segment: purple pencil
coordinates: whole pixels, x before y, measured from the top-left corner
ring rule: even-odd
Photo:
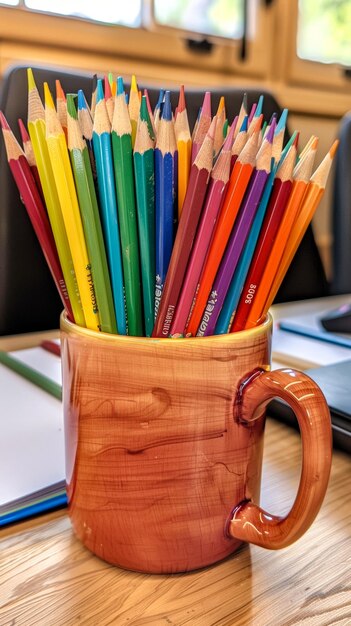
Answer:
[[[251,180],[249,189],[245,196],[243,203],[235,223],[223,258],[217,274],[200,324],[197,332],[197,336],[206,336],[214,334],[217,321],[233,276],[248,235],[268,177],[271,169],[271,164],[272,144],[275,127],[275,123],[273,123],[263,142],[256,159],[256,169]]]
[[[223,203],[228,184],[230,172],[231,150],[234,137],[234,133],[236,121],[234,120],[215,164],[212,170],[208,189],[199,227],[192,251],[183,286],[177,305],[172,324],[170,334],[173,336],[183,335],[184,331],[199,279],[206,257],[207,252],[212,238],[217,218]]]

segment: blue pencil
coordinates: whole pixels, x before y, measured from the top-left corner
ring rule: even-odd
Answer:
[[[105,102],[102,82],[99,78],[97,86],[97,92],[93,132],[93,145],[96,164],[102,223],[109,266],[118,333],[123,335],[127,335],[127,323],[125,307],[124,289],[121,252],[119,229],[117,215],[117,205],[112,154],[111,137],[111,130]]]
[[[166,90],[164,104],[158,130],[155,151],[155,178],[156,234],[155,240],[156,254],[155,320],[156,319],[173,245],[174,229],[174,220],[177,208],[177,160],[178,156],[171,109],[170,92]]]
[[[224,334],[228,332],[231,326],[232,319],[238,303],[255,248],[263,221],[265,213],[271,193],[277,166],[274,166],[274,160],[272,159],[271,171],[269,176],[258,208],[247,240],[232,280],[216,325],[214,334]]]

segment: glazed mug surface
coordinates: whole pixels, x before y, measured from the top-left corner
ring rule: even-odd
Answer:
[[[76,326],[61,315],[61,332],[68,510],[76,534],[87,548],[104,560],[127,569],[152,573],[169,573],[189,571],[217,562],[235,551],[243,541],[274,549],[285,547],[297,540],[309,527],[321,506],[327,486],[331,462],[331,430],[329,410],[318,386],[306,375],[291,369],[270,371],[272,321],[270,317],[259,327],[247,331],[210,337],[182,339],[160,339],[128,337],[95,332]],[[265,513],[259,506],[265,415],[265,406],[274,397],[280,397],[290,404],[298,419],[302,439],[303,457],[300,483],[294,504],[285,518]]]

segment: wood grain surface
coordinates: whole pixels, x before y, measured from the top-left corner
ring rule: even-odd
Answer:
[[[314,524],[301,539],[282,551],[270,551],[254,546],[245,546],[221,563],[188,574],[158,575],[132,573],[107,564],[85,549],[73,533],[66,510],[43,516],[2,530],[0,542],[0,626],[290,626],[349,626],[351,622],[351,580],[350,576],[351,554],[350,457],[336,450],[333,456],[331,477],[326,497]],[[295,495],[300,471],[300,439],[298,434],[285,425],[268,420],[266,431],[261,505],[280,516],[288,511]]]

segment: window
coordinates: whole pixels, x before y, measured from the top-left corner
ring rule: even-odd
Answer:
[[[300,58],[325,63],[339,63],[351,67],[351,51],[350,40],[351,18],[351,0],[299,0],[297,47],[297,53]]]

